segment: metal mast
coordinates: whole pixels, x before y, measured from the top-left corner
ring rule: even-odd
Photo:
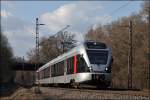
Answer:
[[[130,41],[129,46],[130,46],[129,49],[128,62],[128,89],[132,89],[132,67],[133,63],[132,65],[133,61],[132,62],[133,58],[132,51],[133,46],[132,39],[133,28],[133,24],[132,21],[129,21],[129,43]]]
[[[35,71],[38,67],[39,69],[39,25],[45,25],[43,24],[39,24],[38,18],[36,18],[36,58]],[[37,78],[38,76],[38,87],[37,92],[39,93],[40,92],[39,81],[39,72]]]

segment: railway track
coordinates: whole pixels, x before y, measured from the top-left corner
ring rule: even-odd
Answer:
[[[78,89],[69,88],[53,87],[40,87],[41,93],[42,94],[37,94],[34,92],[34,88],[36,88],[34,87],[30,89],[27,89],[23,88],[19,90],[11,97],[3,99],[1,100],[61,100],[63,99],[68,100],[73,100],[71,99],[77,100],[75,99],[82,100],[86,100],[84,99],[93,100],[102,100],[107,99],[112,100],[116,99],[115,100],[148,100],[150,99],[149,93],[150,91],[141,91],[117,90],[108,89],[106,90],[99,90],[86,88]]]
[[[92,89],[86,88],[80,89],[64,88],[62,88],[58,87],[60,88],[50,87],[48,88],[52,90],[55,89],[57,89],[59,91],[64,91],[67,95],[67,93],[72,94],[70,93],[80,94],[77,96],[81,95],[82,97],[82,93],[84,96],[84,94],[89,95],[87,94],[92,95],[96,97],[97,96],[99,98],[104,99],[115,99],[115,98],[117,99],[115,96],[118,96],[118,99],[120,98],[121,99],[131,99],[133,100],[134,98],[136,99],[149,100],[150,98],[149,93],[150,91],[145,91],[147,92],[143,91],[139,91],[123,90],[112,89],[102,90]],[[98,99],[96,98],[90,98],[93,99]],[[47,91],[48,94],[49,92]],[[44,92],[45,93],[46,95],[46,92]],[[62,94],[61,96],[63,96]],[[101,97],[102,95],[102,98]]]
[[[150,90],[149,92],[138,91],[137,89],[137,91],[133,90],[121,89],[112,89],[114,88],[107,89],[103,89],[99,90],[101,89],[97,89],[93,88],[95,89],[91,88],[93,89],[85,88],[80,89],[68,88],[62,88],[58,87],[60,88],[53,87],[49,87],[52,89],[57,89],[70,91],[74,91],[87,92],[102,93],[106,94],[109,93],[118,94],[122,95],[126,95],[141,96],[147,96],[147,98],[150,94],[149,95]]]

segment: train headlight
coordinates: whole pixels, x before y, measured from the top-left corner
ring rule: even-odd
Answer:
[[[105,70],[108,71],[108,68],[106,66]]]

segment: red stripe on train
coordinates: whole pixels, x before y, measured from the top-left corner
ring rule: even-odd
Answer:
[[[77,70],[76,71],[77,67],[77,56],[75,54],[74,59],[74,74],[76,74]]]

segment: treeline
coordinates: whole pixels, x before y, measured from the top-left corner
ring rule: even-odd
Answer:
[[[46,63],[51,60],[62,54],[67,51],[76,46],[76,40],[74,38],[75,36],[76,35],[70,32],[66,31],[64,32],[59,32],[58,34],[48,37],[42,37],[40,41],[40,45],[39,54],[40,58],[39,56],[39,62],[44,63]],[[30,50],[27,54],[28,60],[29,58],[28,62],[31,63],[35,63],[37,62],[36,55],[36,49],[34,48]]]
[[[7,37],[1,32],[0,33],[0,39],[1,37],[0,42],[0,83],[4,83],[13,82],[14,75],[15,75],[13,71],[12,70],[13,58],[13,54],[11,46],[9,45]]]
[[[139,89],[146,88],[150,88],[149,83],[150,85],[150,72],[149,63],[150,59],[149,48],[149,41],[150,37],[149,36],[150,32],[149,21],[149,13],[148,13],[150,9],[149,7],[150,5],[148,1],[146,1],[142,6],[142,10],[137,13],[133,13],[133,14],[127,17],[123,17],[117,20],[106,25],[100,25],[98,28],[94,29],[91,28],[88,32],[86,36],[86,40],[87,39],[98,41],[101,41],[106,43],[111,47],[112,47],[114,61],[112,69],[112,85],[113,87],[126,88],[128,87],[128,65],[129,45],[130,45],[129,38],[129,28],[127,27],[129,24],[130,19],[133,23],[133,74],[132,72],[133,78],[133,88],[137,88]]]

